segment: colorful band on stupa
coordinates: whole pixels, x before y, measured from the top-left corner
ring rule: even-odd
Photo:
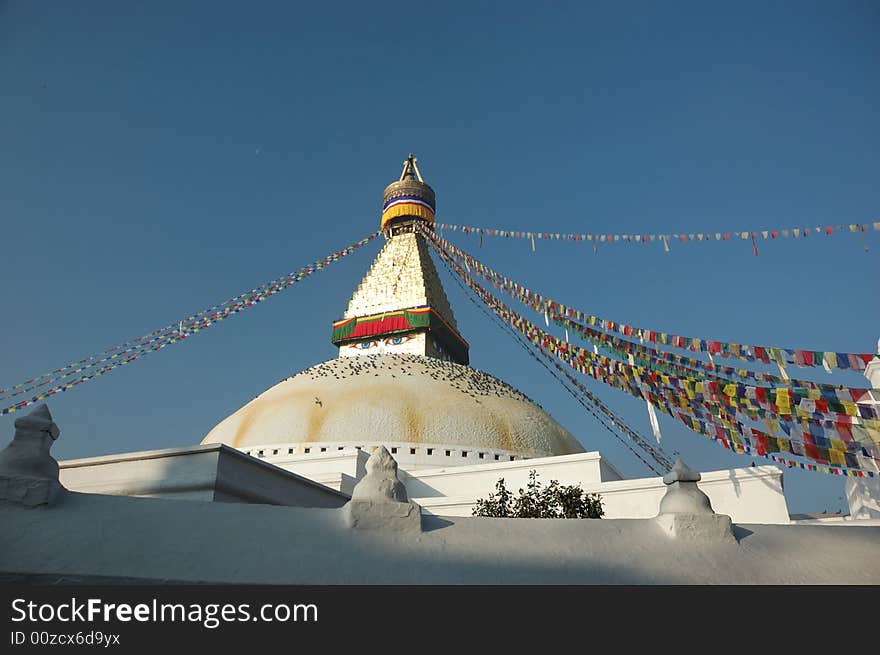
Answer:
[[[399,180],[387,186],[383,195],[383,208],[381,220],[381,229],[384,230],[389,224],[397,219],[405,220],[420,219],[433,224],[436,205],[435,193],[431,187],[425,183],[418,168],[416,159],[411,152],[404,164],[403,170]]]
[[[394,198],[384,203],[381,224],[383,230],[388,222],[395,218],[402,217],[413,217],[432,222],[434,221],[434,208],[427,202],[418,196],[412,195],[406,195]]]
[[[450,326],[436,310],[427,306],[365,316],[342,319],[333,323],[332,343],[337,346],[370,337],[386,336],[428,329],[443,342],[446,349],[457,357],[467,361],[469,345],[452,326]]]

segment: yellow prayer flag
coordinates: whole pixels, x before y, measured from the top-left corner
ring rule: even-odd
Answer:
[[[844,407],[847,415],[854,416],[859,416],[858,408],[855,403],[848,401],[843,401],[841,403]]]
[[[790,408],[790,401],[788,393],[788,389],[780,388],[776,390],[776,404],[781,412],[779,413],[789,414],[791,413]]]
[[[835,353],[831,352],[825,352],[823,356],[823,364],[826,369],[832,369],[837,368],[837,362],[836,358]]]

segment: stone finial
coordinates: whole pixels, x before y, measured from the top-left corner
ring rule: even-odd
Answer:
[[[352,499],[363,500],[409,502],[405,487],[398,477],[398,466],[396,461],[385,447],[380,445],[371,455],[366,463],[366,474],[353,489]]]
[[[715,541],[735,541],[730,516],[715,514],[709,498],[697,485],[701,478],[701,474],[687,466],[681,459],[677,458],[671,470],[663,477],[663,481],[667,486],[667,490],[660,503],[659,514],[656,520],[670,537],[682,537],[694,540]]]
[[[9,445],[0,452],[0,501],[12,502],[30,507],[40,505],[49,504],[63,488],[59,481],[59,469],[57,461],[50,454],[51,446],[60,434],[60,430],[53,420],[47,406],[41,403],[29,414],[16,419],[14,436]]]
[[[701,474],[687,466],[681,459],[677,458],[671,470],[663,477],[663,481],[667,486],[667,490],[660,504],[660,513],[675,513],[714,514],[709,498],[696,484],[701,478]]]
[[[398,477],[398,464],[384,446],[379,446],[366,462],[367,473],[353,489],[351,501],[345,507],[347,521],[350,527],[364,529],[378,529],[403,532],[421,532],[421,508],[414,503],[409,502],[405,487]]]
[[[663,476],[663,482],[668,485],[678,482],[697,482],[701,480],[701,473],[692,469],[678,457],[669,472]]]

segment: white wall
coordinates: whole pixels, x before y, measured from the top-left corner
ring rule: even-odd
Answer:
[[[569,455],[494,462],[465,466],[455,466],[405,470],[401,477],[411,497],[463,496],[484,497],[494,490],[497,480],[504,477],[507,488],[515,490],[527,484],[531,469],[538,472],[538,480],[546,484],[555,479],[564,484],[579,484],[583,486],[622,478],[619,474],[597,451]]]
[[[338,493],[339,489],[328,488],[305,476],[300,476],[244,454],[220,443],[196,446],[119,454],[59,462],[59,477],[63,486],[72,491],[110,495],[135,496],[223,502],[237,502],[312,507],[340,507],[349,499],[346,495]]]
[[[507,487],[515,491],[527,484],[530,471],[535,469],[544,484],[554,479],[565,485],[580,485],[585,491],[601,493],[607,518],[648,518],[656,515],[665,487],[660,477],[625,480],[599,452],[527,459],[510,459],[511,455],[449,446],[402,443],[385,443],[400,466],[399,474],[407,489],[408,495],[430,513],[469,517],[475,501],[494,492],[497,479],[504,478]],[[789,516],[782,485],[783,471],[774,465],[702,473],[700,486],[709,497],[716,512],[729,515],[736,523],[789,523]],[[350,444],[297,444],[289,448],[301,454],[287,455],[288,448],[280,445],[248,448],[253,455],[262,450],[265,460],[285,469],[347,493],[365,473],[364,465],[368,455],[378,443],[360,443],[361,451]],[[310,448],[310,454],[300,452],[306,447]]]
[[[404,482],[415,490],[410,496],[427,512],[440,515],[469,516],[476,500],[493,492],[496,479],[503,477],[508,488],[515,490],[525,485],[531,467],[539,472],[539,480],[557,479],[562,484],[580,484],[586,492],[601,494],[606,518],[649,518],[657,515],[660,501],[667,489],[660,477],[601,482],[592,478],[591,461],[583,462],[583,471],[572,465],[556,466],[552,463],[542,466],[528,466],[533,460],[525,460],[519,468],[506,464],[480,472],[466,470],[460,477],[457,470],[449,470],[441,474],[420,474],[416,480],[411,479],[420,472],[408,472]],[[782,471],[775,466],[763,466],[702,473],[702,479],[699,486],[709,497],[716,512],[729,515],[736,523],[788,524],[789,516],[782,485]],[[422,484],[443,489],[444,494],[421,495]]]
[[[363,476],[370,449],[313,444],[319,452],[295,455],[278,446],[262,462],[225,446],[213,445],[125,454],[61,462],[61,482],[70,490],[104,494],[170,497],[183,499],[319,506],[339,506],[346,500],[331,490],[349,493]],[[406,443],[395,446],[400,467],[399,474],[411,498],[428,513],[468,517],[476,500],[492,493],[499,478],[504,478],[508,488],[514,491],[527,485],[529,472],[534,469],[545,484],[555,479],[564,485],[580,485],[586,492],[601,493],[607,518],[649,518],[655,516],[666,488],[659,477],[624,480],[599,452],[519,460],[478,459],[478,452],[436,446],[430,459],[446,466],[404,468],[404,464],[425,460],[408,454],[410,446],[425,450],[425,446]],[[789,516],[782,489],[782,471],[774,465],[703,473],[700,486],[710,498],[716,512],[729,515],[737,523],[789,523]]]

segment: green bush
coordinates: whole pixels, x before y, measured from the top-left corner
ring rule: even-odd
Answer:
[[[538,474],[533,469],[529,475],[529,481],[525,490],[520,488],[516,496],[506,488],[503,477],[497,481],[495,494],[489,494],[488,499],[478,499],[472,512],[473,516],[519,518],[601,518],[604,513],[600,494],[586,494],[579,485],[563,486],[553,479],[546,487],[537,480]]]

